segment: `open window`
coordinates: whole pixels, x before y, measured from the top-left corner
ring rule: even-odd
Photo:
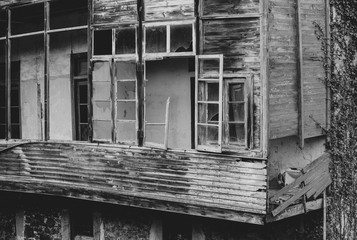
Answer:
[[[195,102],[195,123],[196,149],[201,151],[220,152],[222,151],[222,118],[223,78],[223,55],[201,55],[196,57],[196,76],[195,87],[196,91]]]

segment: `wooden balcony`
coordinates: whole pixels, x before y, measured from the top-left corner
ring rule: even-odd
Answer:
[[[267,188],[266,160],[242,159],[236,156],[217,154],[211,154],[193,151],[180,151],[133,147],[128,146],[74,142],[25,142],[1,141],[0,146],[0,190],[6,191],[32,193],[60,196],[164,211],[257,224],[263,224],[266,212]]]

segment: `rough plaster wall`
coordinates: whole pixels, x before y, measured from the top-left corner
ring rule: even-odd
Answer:
[[[300,149],[297,137],[286,137],[284,138],[276,139],[270,141],[269,154],[268,165],[268,169],[269,179],[272,181],[277,177],[279,173],[289,168],[303,168],[309,163],[316,159],[317,157],[321,156],[325,149],[325,137],[319,137],[308,139],[306,139],[304,148]]]
[[[188,72],[188,59],[167,59],[162,61],[157,61],[147,62],[146,68],[148,81],[146,85],[146,121],[158,123],[165,121],[166,102],[167,98],[171,96],[169,122],[169,139],[168,148],[176,148],[191,149],[191,107],[190,84],[190,77],[194,76],[194,72]],[[152,142],[159,143],[163,143],[163,136],[164,128],[162,127],[157,129],[161,134],[157,134],[153,135]],[[146,134],[154,134],[148,132]]]
[[[77,53],[86,52],[87,45],[86,44],[86,32],[84,29],[83,31],[52,34],[50,40],[50,138],[57,140],[73,140],[72,104],[71,83],[70,73],[71,67],[71,53]]]

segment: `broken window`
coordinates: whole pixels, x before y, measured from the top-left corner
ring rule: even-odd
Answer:
[[[83,26],[87,26],[88,5],[87,0],[75,0],[77,1],[69,0],[63,0],[59,1],[50,1],[50,29],[57,29],[70,27]]]
[[[6,36],[7,25],[7,21],[8,17],[7,16],[7,12],[4,10],[0,10],[0,38]]]
[[[166,25],[162,26],[158,26],[146,27],[145,34],[146,32],[146,53],[161,53],[166,52],[167,42],[166,40],[167,36],[167,29]]]
[[[118,142],[130,144],[136,144],[137,120],[137,96],[136,91],[137,87],[136,74],[136,62],[115,62],[116,96],[116,137]]]
[[[94,32],[94,55],[112,55],[112,30],[97,30],[95,31]]]
[[[116,29],[115,35],[116,37],[116,44],[115,49],[116,47],[115,53],[118,54],[135,54],[136,52],[136,29],[134,28],[124,28],[122,29]]]
[[[44,6],[43,2],[38,4],[34,4],[22,7],[15,8],[11,10],[11,31],[12,35],[39,31],[43,31],[44,29]]]
[[[170,52],[192,52],[193,50],[193,41],[192,24],[187,24],[189,25],[172,25],[170,31]]]

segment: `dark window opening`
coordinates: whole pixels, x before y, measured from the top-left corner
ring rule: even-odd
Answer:
[[[172,25],[170,31],[170,39],[171,41],[170,46],[170,52],[192,52],[192,41],[193,43],[192,36],[192,24],[188,24],[190,25]]]
[[[88,141],[88,131],[89,133],[88,124],[88,96],[87,73],[87,60],[85,54],[81,54],[73,57],[73,83],[74,95],[73,93],[74,101],[75,128],[75,140],[84,141]]]
[[[92,213],[87,210],[76,210],[71,213],[70,217],[71,227],[71,238],[72,240],[81,239],[81,237],[93,237],[93,218]]]
[[[112,30],[101,30],[97,31],[94,31],[94,55],[111,55],[112,53]]]
[[[132,28],[128,29],[117,29],[116,32],[116,54],[135,54],[136,52],[136,37],[135,28]]]
[[[166,26],[160,26],[156,27],[147,27],[146,30],[146,53],[155,53],[166,52],[166,44],[167,46],[166,39]]]
[[[33,32],[38,31],[43,31],[44,29],[44,5],[45,4],[42,3],[38,4],[34,4],[22,7],[16,8],[14,8],[11,12],[11,31],[13,35],[16,34]]]
[[[176,218],[168,218],[165,222],[164,220],[163,229],[163,239],[168,240],[191,240],[192,238],[192,229],[190,221],[189,221],[183,217],[179,216],[174,217]]]
[[[83,26],[87,25],[88,5],[87,0],[62,0],[60,1],[56,1],[50,2],[50,28],[53,29],[64,28],[68,27]]]
[[[0,37],[4,37],[6,35],[7,23],[7,12],[3,10],[0,10]]]

